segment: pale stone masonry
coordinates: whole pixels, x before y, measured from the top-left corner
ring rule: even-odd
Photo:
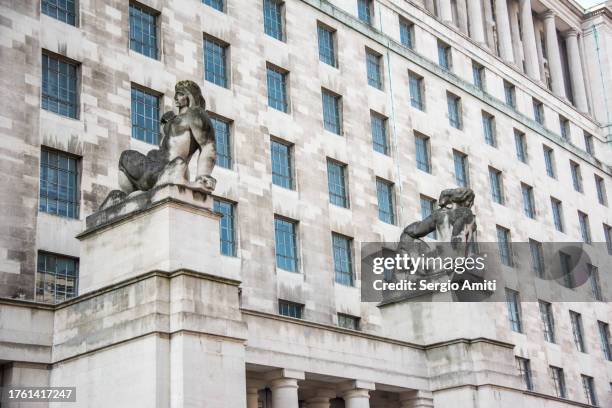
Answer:
[[[74,26],[41,12],[40,0],[0,0],[0,282],[0,386],[78,386],[78,403],[57,406],[196,407],[332,408],[487,407],[588,407],[581,375],[592,377],[599,407],[612,406],[612,363],[604,358],[597,322],[612,324],[612,308],[608,302],[552,303],[557,343],[545,342],[538,303],[522,303],[522,334],[511,330],[506,304],[403,303],[382,308],[360,301],[360,242],[397,241],[404,226],[421,218],[420,196],[436,198],[442,189],[456,186],[453,151],[467,155],[469,183],[476,193],[475,208],[481,241],[497,241],[496,225],[508,229],[513,242],[570,242],[582,240],[578,211],[587,214],[591,241],[606,242],[606,226],[612,226],[612,2],[585,10],[572,0],[367,0],[372,24],[358,20],[358,0],[286,0],[282,5],[282,42],[264,33],[264,0],[142,0],[136,3],[156,16],[157,60],[130,49],[130,1],[77,1]],[[118,157],[125,149],[148,151],[153,146],[132,138],[132,87],[160,96],[160,114],[172,108],[176,81],[191,79],[201,85],[210,115],[230,121],[231,169],[215,167],[216,197],[234,203],[236,257],[218,254],[217,216],[206,210],[186,210],[184,193],[167,192],[177,204],[78,242],[86,219],[118,183]],[[60,152],[77,159],[78,218],[70,218],[39,211],[42,149]],[[83,276],[77,297],[54,304],[36,301],[37,274],[42,253],[79,259]],[[76,119],[60,115],[43,107],[43,54],[77,66]],[[275,267],[275,215],[296,222],[297,274]],[[203,42],[205,35],[226,44],[227,89],[205,80]],[[352,239],[354,286],[335,284],[332,232]],[[291,145],[293,190],[272,184],[271,138]],[[345,165],[349,208],[329,204],[327,158]],[[279,67],[286,77],[287,113],[268,107],[267,66]],[[376,179],[393,183],[395,225],[378,220]],[[340,96],[341,136],[324,129],[322,90]],[[216,231],[203,238],[202,230],[183,238],[207,247],[174,257],[170,239],[195,224]],[[318,23],[334,31],[337,68],[319,61]],[[372,113],[387,117],[388,156],[374,151],[370,118]],[[414,132],[429,137],[430,173],[417,169]],[[367,51],[380,55],[382,90],[368,85]],[[575,349],[569,310],[582,314],[586,354]],[[411,106],[409,71],[422,77],[423,111]],[[503,206],[490,199],[489,167],[502,172]],[[515,356],[530,359],[534,390],[526,390],[516,368]],[[521,182],[534,188],[535,220],[524,215]],[[549,366],[564,368],[567,398],[557,397]],[[279,315],[279,299],[303,305],[302,320]],[[459,97],[460,128],[450,127],[447,93]],[[494,117],[495,148],[484,142],[483,112]],[[413,24],[413,49],[401,45],[400,19]],[[451,70],[439,67],[438,40],[450,46]],[[555,228],[550,197],[562,202],[563,233]],[[526,163],[518,161],[514,130],[525,133]],[[338,327],[338,313],[359,318],[359,331]],[[574,190],[569,160],[580,165],[583,193]],[[553,148],[555,179],[547,175],[543,148]],[[473,85],[473,60],[484,68],[482,90]],[[516,109],[507,105],[503,81],[515,86]],[[534,119],[534,99],[543,103],[543,126]],[[150,251],[158,257],[155,265],[144,265],[138,255]],[[569,120],[569,139],[562,138],[560,116]],[[602,287],[604,299],[611,300],[612,287]],[[147,224],[147,217],[177,222]],[[604,193],[597,192],[596,176],[603,180]],[[600,265],[600,273],[610,273],[610,265]],[[516,281],[513,290],[529,290]],[[221,12],[207,4],[224,4]]]

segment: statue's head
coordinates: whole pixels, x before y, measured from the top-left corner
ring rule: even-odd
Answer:
[[[475,199],[475,195],[472,189],[468,188],[457,188],[453,189],[446,189],[441,192],[439,197],[438,204],[440,208],[443,208],[454,207],[452,206],[471,208]]]
[[[176,83],[175,88],[175,101],[179,107],[182,105],[184,98],[186,98],[188,102],[188,107],[199,107],[205,110],[205,100],[201,92],[200,88],[194,81],[188,80],[183,80]]]

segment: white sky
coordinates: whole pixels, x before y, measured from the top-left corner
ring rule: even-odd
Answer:
[[[606,0],[577,0],[581,5],[585,7],[589,7],[594,5],[597,4],[602,3]]]

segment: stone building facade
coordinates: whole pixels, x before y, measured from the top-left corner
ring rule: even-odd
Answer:
[[[572,0],[288,0],[284,1],[186,0],[96,1],[0,0],[0,87],[4,102],[0,112],[1,202],[0,265],[0,385],[76,385],[79,406],[300,407],[554,407],[612,405],[612,362],[603,340],[612,320],[609,302],[552,303],[556,341],[547,341],[539,302],[521,303],[521,330],[513,330],[507,304],[404,304],[383,308],[360,301],[360,242],[396,241],[405,225],[422,217],[424,201],[435,199],[442,189],[465,183],[475,190],[480,241],[497,242],[501,230],[512,242],[611,242],[612,134],[612,3],[585,10]],[[173,106],[173,84],[187,78],[201,85],[209,111],[227,137],[215,170],[217,210],[232,217],[231,232],[221,231],[223,255],[207,257],[202,270],[150,272],[78,290],[83,219],[95,211],[118,180],[117,162],[122,150],[150,151],[158,117]],[[159,237],[117,236],[128,248],[159,244]],[[341,171],[344,185],[330,199],[330,171]],[[582,352],[576,345],[576,313],[581,316]],[[94,274],[112,274],[102,261]],[[610,300],[612,288],[603,286],[602,299]],[[202,257],[218,244],[196,235],[208,243]],[[290,238],[288,247],[278,243],[280,234]],[[524,195],[531,194],[531,211],[526,210]],[[500,183],[492,195],[492,172]],[[599,265],[600,273],[610,273],[610,265]],[[521,293],[520,281],[508,288]]]

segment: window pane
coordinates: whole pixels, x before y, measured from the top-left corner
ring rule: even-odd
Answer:
[[[266,34],[272,37],[282,41],[284,40],[283,23],[282,14],[282,10],[283,2],[276,0],[264,0],[263,6],[264,12],[264,30]]]
[[[219,41],[205,37],[204,42],[204,58],[205,80],[223,87],[227,87],[226,58],[226,50],[227,46]]]
[[[327,64],[336,67],[336,56],[334,38],[334,32],[320,25],[318,27],[318,35],[319,57],[321,61]]]
[[[340,164],[332,161],[328,160],[328,177],[329,199],[332,204],[347,208],[348,206],[348,199],[346,185],[345,172],[346,166]]]
[[[217,199],[214,199],[214,211],[222,213],[222,218],[220,221],[220,250],[223,255],[236,256],[235,228],[234,227],[234,204]]]
[[[223,11],[224,9],[224,4],[223,0],[203,0],[203,3],[219,11]]]
[[[429,151],[429,138],[421,136],[415,136],[416,160],[418,169],[428,173],[432,172],[431,171],[431,165]]]
[[[268,98],[268,105],[273,108],[286,113],[288,109],[286,87],[286,80],[287,74],[275,68],[268,67],[267,72]]]
[[[41,0],[41,12],[47,15],[63,22],[74,26],[76,23],[76,9],[75,0]]]
[[[332,246],[334,263],[335,277],[336,282],[344,285],[353,286],[353,281],[352,256],[351,254],[352,240],[349,238],[338,234],[332,233]]]
[[[43,252],[39,252],[38,255],[36,281],[36,300],[48,303],[58,303],[74,297],[78,295],[78,260],[76,259],[50,254]]]
[[[391,224],[395,223],[394,203],[393,192],[393,184],[386,182],[382,180],[378,179],[376,182],[377,186],[377,192],[379,215],[379,219],[384,222]]]
[[[368,84],[378,89],[382,89],[381,59],[381,56],[370,52],[366,52],[367,72]]]
[[[159,142],[159,96],[150,92],[134,87],[131,88],[131,99],[132,137],[148,143],[157,145]]]
[[[373,146],[374,150],[380,153],[387,155],[389,151],[387,132],[387,128],[386,119],[377,115],[373,114],[371,116],[371,128],[372,132]]]
[[[291,163],[291,146],[272,140],[271,143],[272,178],[274,184],[289,189],[293,189],[293,179]]]
[[[79,195],[78,184],[77,159],[73,157],[60,152],[43,149],[40,171],[40,195],[39,210],[51,214],[72,218],[79,218]]]
[[[76,119],[78,110],[76,89],[77,89],[77,65],[43,53],[42,58],[42,99],[41,104],[43,109],[51,111],[58,114]]]
[[[329,131],[340,135],[341,133],[340,103],[340,97],[332,94],[326,91],[322,91],[323,114],[324,124],[324,128]]]
[[[276,259],[277,267],[292,272],[297,272],[297,259],[296,236],[295,223],[290,221],[279,218],[275,218],[275,231],[276,253]]]
[[[129,8],[130,26],[130,48],[135,51],[152,58],[157,59],[158,55],[157,42],[157,16],[154,14],[135,4],[130,4]]]

